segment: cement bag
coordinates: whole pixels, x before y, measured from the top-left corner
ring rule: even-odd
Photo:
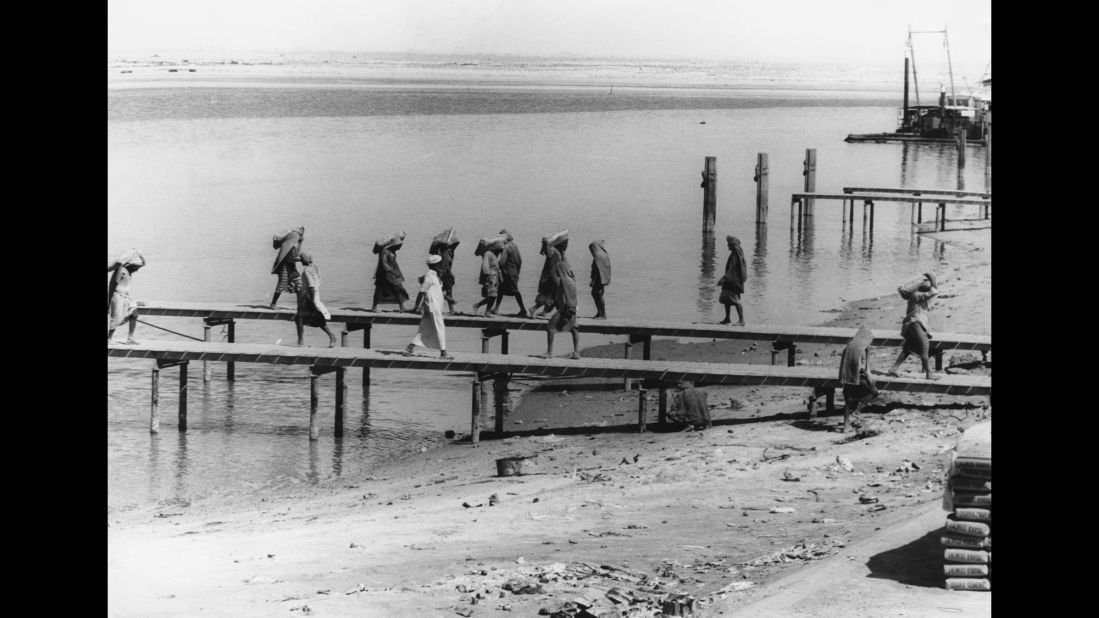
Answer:
[[[988,537],[984,539],[977,537],[970,537],[953,534],[946,534],[941,536],[940,540],[943,547],[969,549],[979,550],[988,548],[986,544]]]
[[[947,548],[944,552],[944,559],[948,561],[976,564],[984,564],[990,561],[989,552],[982,550],[975,550],[955,548]]]
[[[954,491],[953,496],[954,506],[966,507],[991,508],[991,493],[980,494],[960,491]]]
[[[906,300],[910,297],[912,293],[917,291],[926,284],[930,285],[926,278],[922,273],[916,277],[898,287],[898,292],[901,297]]]
[[[944,567],[944,573],[946,577],[986,577],[989,573],[989,569],[987,565],[981,564],[946,564]]]
[[[954,513],[956,520],[987,522],[991,524],[991,510],[983,508],[955,508]]]
[[[991,531],[990,526],[985,523],[966,521],[960,521],[948,518],[945,525],[946,530],[949,532],[966,536],[983,538],[989,535]]]
[[[953,590],[991,591],[991,582],[986,579],[968,578],[947,578],[945,584],[946,589]]]

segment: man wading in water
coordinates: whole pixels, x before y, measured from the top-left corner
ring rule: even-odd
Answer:
[[[718,283],[722,288],[719,300],[724,306],[725,316],[720,324],[731,324],[730,309],[735,305],[738,316],[737,326],[745,326],[740,297],[744,290],[744,283],[746,279],[746,264],[744,254],[739,239],[727,234],[727,244],[731,252],[727,261],[725,273]]]

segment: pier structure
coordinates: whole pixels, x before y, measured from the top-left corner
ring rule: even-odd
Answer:
[[[832,409],[835,388],[840,386],[834,368],[795,366],[794,355],[797,341],[841,345],[848,342],[856,330],[851,328],[759,326],[746,328],[707,324],[638,322],[626,320],[583,321],[585,331],[630,335],[630,344],[642,342],[643,359],[583,359],[547,358],[508,355],[507,330],[543,330],[545,321],[511,318],[471,316],[446,316],[447,326],[479,327],[483,331],[481,354],[458,353],[453,360],[368,348],[370,327],[375,323],[414,325],[420,321],[414,313],[332,310],[333,321],[347,322],[349,330],[341,333],[341,348],[318,348],[202,341],[145,341],[136,345],[108,344],[108,357],[154,359],[150,432],[159,432],[159,373],[162,368],[180,366],[179,430],[186,431],[188,362],[238,362],[310,365],[310,439],[318,439],[319,378],[328,373],[336,373],[334,434],[341,437],[347,397],[346,370],[360,366],[368,380],[371,367],[472,372],[471,440],[477,443],[488,403],[487,382],[493,382],[496,435],[504,434],[508,382],[517,375],[618,379],[638,382],[638,427],[643,432],[647,421],[649,390],[659,389],[658,409],[660,423],[666,419],[667,389],[684,380],[711,385],[774,385],[813,388],[814,393],[826,395],[828,411]],[[780,349],[788,351],[788,366],[722,363],[651,361],[651,340],[654,335],[764,340],[772,341],[772,362]],[[206,320],[265,319],[291,320],[293,311],[243,306],[172,303],[144,303],[141,314],[200,317]],[[879,379],[879,389],[963,395],[990,395],[991,379],[966,376],[944,376],[939,381],[890,377]],[[943,350],[974,350],[986,355],[991,348],[991,337],[940,333],[935,338],[936,367],[941,368]],[[348,348],[348,337],[351,325],[365,331],[364,349]],[[876,336],[872,345],[896,347],[902,343],[899,335]],[[500,354],[491,354],[488,342],[492,336],[501,336]]]
[[[672,322],[614,318],[602,320],[580,318],[576,321],[583,332],[626,336],[630,339],[624,344],[626,358],[630,358],[633,346],[641,343],[642,360],[650,360],[653,337],[720,339],[772,342],[772,365],[781,351],[786,351],[787,366],[796,366],[797,343],[846,345],[857,331],[853,328],[754,324],[741,327],[710,323]],[[234,320],[270,320],[293,321],[294,309],[271,309],[267,306],[173,301],[149,301],[139,303],[139,312],[143,317],[154,316],[200,318],[206,323],[228,324],[228,343],[235,341]],[[546,320],[504,316],[489,317],[469,314],[444,315],[445,328],[476,328],[481,330],[481,353],[490,353],[490,339],[500,337],[500,354],[509,353],[509,333],[514,331],[545,332]],[[391,311],[372,311],[356,308],[330,308],[331,322],[343,323],[347,332],[363,330],[363,349],[371,348],[370,336],[374,325],[394,325],[417,326],[421,318],[418,313]],[[991,349],[991,336],[943,332],[935,334],[929,353],[935,358],[936,369],[942,370],[942,358],[945,351],[980,351],[985,358]],[[872,346],[901,347],[904,339],[898,334],[876,333]],[[369,367],[364,367],[364,384],[369,384]]]
[[[854,209],[856,201],[862,201],[863,205],[862,219],[864,228],[873,229],[875,202],[907,203],[913,206],[913,224],[922,231],[922,211],[924,202],[930,202],[937,205],[935,214],[934,229],[926,231],[946,231],[946,204],[970,204],[978,206],[979,219],[990,219],[991,193],[967,192],[952,192],[956,193],[974,193],[974,196],[951,195],[940,191],[935,192],[916,190],[895,189],[883,191],[867,192],[844,189],[844,193],[795,193],[791,194],[790,219],[790,229],[802,227],[807,216],[807,210],[803,205],[816,200],[839,200],[842,204],[841,210],[844,222],[854,223]]]

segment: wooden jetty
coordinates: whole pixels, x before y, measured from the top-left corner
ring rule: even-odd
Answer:
[[[187,364],[192,361],[243,362],[310,366],[310,440],[318,439],[319,376],[331,372],[337,372],[334,434],[341,437],[347,395],[343,372],[353,367],[469,372],[475,377],[473,383],[471,440],[478,441],[485,402],[481,396],[480,385],[490,379],[494,381],[496,434],[502,436],[507,382],[515,374],[570,377],[627,378],[642,381],[643,387],[639,389],[638,428],[644,432],[647,419],[647,385],[660,387],[659,420],[663,423],[666,406],[665,388],[680,381],[704,382],[708,384],[808,387],[827,394],[827,409],[831,409],[836,388],[841,387],[834,367],[792,367],[720,363],[591,358],[587,359],[547,358],[498,354],[453,353],[455,358],[445,359],[436,356],[410,355],[397,351],[346,348],[323,348],[251,344],[148,340],[132,345],[108,342],[107,357],[153,359],[150,432],[159,432],[159,370],[171,366],[180,366],[179,431],[187,430]],[[982,376],[944,375],[938,381],[905,377],[877,376],[875,382],[880,390],[971,396],[991,396],[991,378]]]
[[[863,201],[863,224],[865,228],[869,219],[869,230],[873,228],[875,202],[909,203],[913,208],[913,223],[919,227],[922,223],[922,208],[924,201],[937,204],[934,229],[929,231],[945,231],[947,204],[972,204],[978,206],[981,219],[990,219],[991,194],[978,194],[978,196],[958,196],[939,193],[932,195],[913,193],[900,189],[887,192],[849,192],[845,189],[844,193],[793,193],[791,197],[790,218],[792,230],[796,225],[799,229],[803,224],[805,217],[811,214],[805,204],[819,200],[839,200],[842,204],[843,221],[854,223],[854,207],[856,201]]]
[[[786,350],[788,366],[796,365],[797,343],[845,345],[853,338],[857,329],[852,328],[775,325],[752,325],[741,327],[717,324],[670,322],[618,319],[596,320],[580,317],[578,324],[582,332],[629,336],[629,342],[625,343],[625,357],[629,358],[632,345],[642,343],[642,359],[650,360],[652,337],[726,339],[772,342],[772,364],[778,352]],[[201,318],[205,321],[205,340],[210,341],[210,326],[222,324],[228,326],[228,339],[231,344],[235,339],[235,320],[273,320],[292,321],[295,311],[291,309],[270,309],[264,306],[212,303],[148,301],[138,304],[140,316],[163,316]],[[489,353],[489,339],[500,336],[500,353],[507,354],[509,350],[508,333],[514,331],[545,331],[546,320],[499,316],[489,317],[459,314],[443,316],[446,328],[479,328],[482,332],[482,353]],[[356,308],[330,308],[331,322],[345,323],[347,331],[363,330],[363,348],[370,348],[371,329],[375,325],[396,325],[417,326],[420,320],[419,314],[395,311],[374,312]],[[945,351],[980,351],[984,357],[991,349],[991,336],[951,333],[936,333],[930,347],[938,369],[942,370],[942,356]],[[904,343],[898,331],[887,334],[876,332],[872,346],[899,347]],[[369,367],[364,372],[364,380],[369,380]]]

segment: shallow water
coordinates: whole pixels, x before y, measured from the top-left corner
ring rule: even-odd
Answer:
[[[959,175],[952,146],[846,143],[846,134],[892,130],[899,96],[859,83],[806,89],[695,85],[602,89],[537,83],[541,73],[532,69],[526,85],[308,79],[211,80],[207,85],[164,82],[108,88],[108,256],[138,246],[150,262],[133,280],[137,299],[266,303],[274,286],[269,237],[292,226],[307,226],[305,246],[321,269],[323,298],[330,308],[370,304],[376,238],[402,229],[408,234],[398,258],[408,281],[415,282],[432,235],[454,225],[462,242],[455,262],[456,294],[464,311],[478,298],[476,240],[508,228],[526,257],[521,287],[531,305],[541,264],[538,238],[561,229],[570,229],[569,257],[581,289],[581,316],[594,312],[587,290],[591,240],[605,239],[615,273],[605,298],[614,316],[681,321],[717,321],[723,316],[716,285],[727,257],[724,235],[738,235],[751,266],[744,296],[747,320],[778,324],[818,324],[845,301],[883,293],[911,275],[950,260],[953,247],[911,234],[909,206],[878,204],[872,236],[858,222],[852,234],[840,222],[839,202],[818,203],[812,224],[799,233],[789,227],[789,194],[802,190],[805,148],[817,148],[817,191],[838,191],[844,186],[990,189],[983,149],[969,148],[968,166]],[[376,461],[441,441],[444,428],[468,431],[469,376],[376,370],[369,396],[346,418],[344,439],[331,438],[331,380],[322,379],[322,440],[308,442],[308,373],[303,368],[238,364],[236,384],[226,384],[222,365],[204,385],[200,364],[190,367],[189,433],[175,432],[175,371],[164,370],[161,383],[161,435],[148,435],[149,362],[109,359],[108,364],[108,502],[112,510],[243,492],[294,482],[316,482],[361,471]],[[701,234],[701,172],[705,155],[718,157],[717,229],[712,238]],[[757,151],[770,154],[770,221],[760,228],[754,224],[754,169]],[[291,323],[243,322],[237,326],[237,341],[293,341]],[[414,335],[412,327],[381,327],[373,331],[373,347],[401,347]],[[479,350],[479,334],[470,329],[448,332],[451,350]],[[155,324],[201,338],[201,321],[148,317]],[[512,334],[512,353],[540,352],[545,339],[537,334]],[[141,323],[138,338],[177,338]],[[582,346],[622,340],[593,333],[582,337]],[[325,335],[309,328],[306,342],[319,346]],[[351,394],[359,402],[358,373],[352,370]]]

